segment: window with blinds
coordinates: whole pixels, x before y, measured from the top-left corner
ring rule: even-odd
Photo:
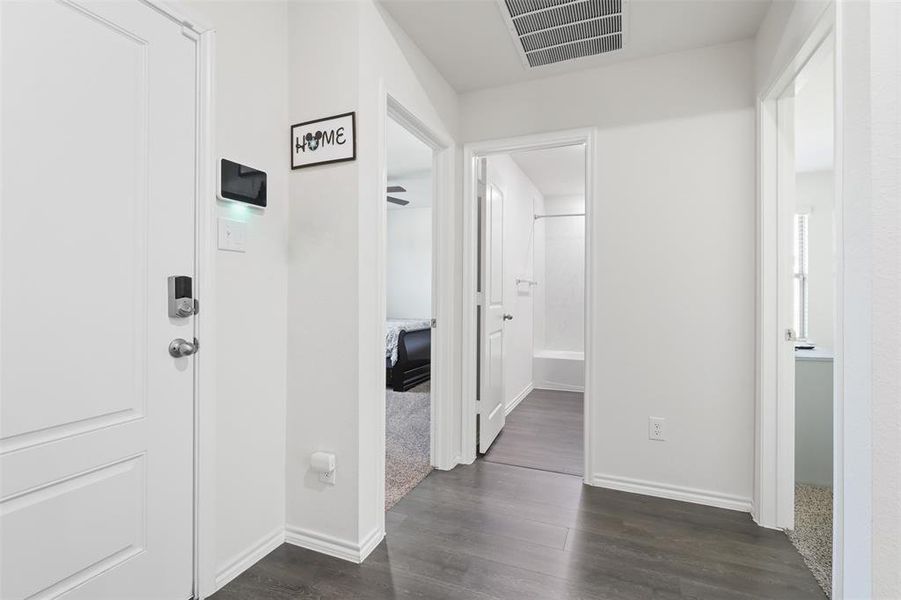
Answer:
[[[809,291],[808,286],[809,270],[809,214],[796,214],[795,218],[794,237],[794,325],[799,340],[807,340],[809,332]]]

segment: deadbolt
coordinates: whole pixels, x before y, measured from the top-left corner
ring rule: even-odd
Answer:
[[[197,312],[192,290],[192,278],[189,276],[170,276],[168,279],[168,308],[169,316],[175,318],[186,318],[191,316]]]

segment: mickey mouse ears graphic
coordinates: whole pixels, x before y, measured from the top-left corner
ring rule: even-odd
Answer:
[[[298,123],[291,126],[291,139],[292,169],[324,164],[355,160],[356,156],[355,123],[355,112],[351,112],[331,117]]]

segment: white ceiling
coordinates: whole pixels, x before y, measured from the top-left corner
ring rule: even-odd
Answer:
[[[795,119],[795,168],[797,172],[832,170],[834,160],[833,77],[833,54],[830,50],[817,56],[815,62],[806,67],[799,78],[796,91],[794,111]]]
[[[432,151],[427,145],[389,117],[386,128],[388,185],[399,185],[406,188],[406,192],[390,193],[391,196],[410,201],[408,205],[402,206],[388,202],[388,210],[394,210],[429,207],[432,203],[432,185],[431,181]]]
[[[559,148],[512,153],[511,157],[545,197],[557,196],[584,195],[584,169],[585,160],[583,146],[569,146]]]
[[[631,59],[746,39],[755,35],[771,0],[628,0],[625,10],[625,37],[623,50],[601,55],[530,69],[524,68],[514,41],[505,24],[502,5],[496,0],[380,0],[384,7],[457,91],[462,92],[520,82]]]

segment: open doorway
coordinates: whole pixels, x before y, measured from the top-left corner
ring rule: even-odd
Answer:
[[[433,149],[390,116],[386,122],[387,185],[385,200],[387,204],[386,243],[386,301],[385,392],[386,396],[385,457],[385,510],[389,509],[426,477],[432,469],[431,444],[432,419],[431,384],[432,375],[433,255]]]
[[[834,13],[826,11],[805,43],[760,98],[760,192],[758,242],[758,388],[755,496],[754,519],[761,525],[785,530],[827,596],[842,585],[843,528],[840,521],[844,502],[843,439],[844,415],[841,377],[843,324],[840,307],[843,286],[842,199],[836,176],[843,152],[836,142],[836,105]]]
[[[782,164],[787,181],[782,198],[784,213],[792,213],[787,222],[791,227],[792,324],[794,343],[794,523],[787,533],[825,592],[831,594],[833,539],[833,441],[835,293],[836,272],[834,220],[834,52],[828,40],[802,69],[784,95],[778,117],[780,130],[789,134],[786,149],[792,153]]]
[[[535,148],[492,154],[478,160],[479,238],[479,292],[477,349],[479,410],[476,443],[484,461],[581,476],[585,473],[584,428],[585,357],[584,352],[585,312],[586,180],[584,143],[560,146]]]

